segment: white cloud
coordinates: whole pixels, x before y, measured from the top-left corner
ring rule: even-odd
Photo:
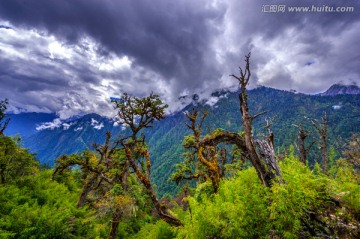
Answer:
[[[111,58],[103,62],[98,62],[94,63],[97,64],[100,71],[106,71],[111,72],[115,70],[129,69],[130,68],[132,63],[127,56],[125,56],[121,58],[117,57],[114,55],[112,55]]]
[[[122,122],[120,122],[117,118],[117,122],[116,120],[113,124],[114,127],[116,127],[120,126],[122,131],[127,130],[125,129],[129,126],[128,125]]]
[[[207,104],[212,107],[217,103],[220,99],[228,97],[227,96],[227,94],[223,94],[225,95],[220,95],[219,97],[215,96],[212,96],[204,103]]]
[[[104,124],[102,122],[98,125],[95,125],[94,128],[95,129],[99,130],[104,127]]]
[[[207,100],[205,104],[207,104],[212,107],[213,106],[219,101],[219,97],[215,97],[213,96],[211,97]]]
[[[83,127],[81,126],[74,129],[75,132],[83,130]]]
[[[99,122],[96,120],[92,118],[91,119],[91,126],[94,126],[98,124]]]
[[[75,122],[70,122],[72,123],[63,123],[62,125],[64,130],[68,130],[71,126],[75,124]]]
[[[104,126],[103,122],[99,122],[96,120],[92,118],[91,119],[91,126],[93,126],[93,128],[99,130],[104,127]]]
[[[128,125],[126,124],[122,124],[121,127],[122,132],[123,131],[127,129]]]
[[[341,109],[342,106],[340,105],[334,105],[331,107],[335,110],[337,110]]]
[[[37,131],[46,130],[48,129],[53,130],[53,129],[61,127],[62,123],[60,118],[57,118],[55,119],[51,122],[46,122],[41,124],[36,127],[36,129]]]
[[[54,37],[51,37],[55,40],[53,42],[49,43],[48,47],[49,55],[50,59],[54,60],[55,59],[69,59],[72,57],[72,53],[71,49],[66,47],[65,45],[60,43],[61,42],[56,41]]]
[[[6,59],[10,64],[7,69],[4,64],[1,71],[5,71],[1,80],[1,87],[4,93],[4,97],[10,99],[12,108],[15,112],[19,109],[30,112],[57,112],[61,119],[65,119],[77,114],[96,113],[106,116],[111,116],[115,113],[108,97],[121,93],[118,86],[126,84],[120,83],[126,79],[118,78],[122,73],[133,75],[132,62],[127,55],[119,57],[113,53],[103,57],[99,52],[99,45],[89,37],[85,37],[76,45],[69,45],[53,35],[47,35],[37,31],[19,28],[9,29],[0,28],[0,59]],[[132,84],[122,90],[131,90]]]

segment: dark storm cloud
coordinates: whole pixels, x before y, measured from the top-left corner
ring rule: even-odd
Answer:
[[[307,0],[295,1],[289,0],[271,1],[259,0],[261,1],[244,0],[242,1],[229,1],[227,17],[229,22],[234,23],[233,32],[227,37],[244,44],[243,47],[238,50],[235,55],[239,55],[247,49],[253,49],[253,60],[255,60],[255,64],[263,64],[279,57],[276,53],[283,55],[291,55],[292,52],[298,52],[298,57],[287,57],[289,62],[284,63],[301,61],[300,56],[302,55],[306,56],[308,61],[316,58],[323,62],[327,62],[329,70],[335,66],[339,66],[338,62],[343,61],[352,64],[359,65],[360,61],[353,62],[353,59],[358,59],[359,55],[360,45],[353,43],[347,46],[351,53],[344,49],[339,49],[339,43],[346,41],[350,41],[349,36],[353,41],[360,36],[360,31],[348,36],[345,33],[351,29],[355,29],[359,27],[360,15],[360,2],[352,0],[344,1],[320,0]],[[270,5],[300,6],[304,7],[321,6],[350,6],[355,8],[354,12],[342,13],[327,13],[316,12],[310,13],[300,12],[298,13],[286,11],[287,12],[267,13],[261,11],[262,7]],[[347,64],[342,66],[344,68],[339,70],[339,78],[343,73],[354,72],[359,75],[360,70],[352,68]],[[277,81],[275,76],[271,81],[278,84],[272,86],[282,87],[282,81]],[[325,87],[331,84],[331,80],[318,78],[323,82]],[[274,53],[273,49],[268,50],[275,42],[278,47],[278,52]],[[226,62],[234,69],[235,66],[233,58],[229,57],[230,61]],[[261,38],[261,44],[254,45],[254,38]],[[299,90],[307,91],[312,88],[310,85]],[[246,43],[240,39],[248,39]],[[286,34],[287,31],[291,31],[291,34]],[[305,85],[312,82],[304,82]],[[282,74],[278,77],[283,79]]]
[[[226,0],[222,1],[188,0],[179,1],[161,0],[148,1],[144,0],[107,0],[103,1],[89,0],[5,0],[0,2],[0,31],[14,31],[23,34],[27,31],[35,31],[34,36],[24,39],[0,37],[4,47],[11,48],[15,51],[6,50],[6,58],[1,57],[0,75],[1,87],[8,90],[16,88],[16,93],[12,92],[13,97],[24,92],[30,97],[35,92],[44,97],[56,97],[48,102],[37,96],[32,103],[41,105],[51,110],[63,111],[65,116],[70,115],[78,110],[88,111],[108,108],[102,94],[126,91],[140,95],[145,95],[151,91],[159,92],[168,100],[175,100],[181,92],[211,90],[236,83],[227,75],[234,73],[243,62],[243,55],[252,50],[253,79],[260,84],[286,89],[292,88],[304,92],[312,93],[324,90],[331,84],[341,80],[348,81],[359,81],[360,69],[360,46],[357,42],[360,37],[360,2],[356,0],[339,1],[335,0],[273,0]],[[300,13],[290,12],[266,13],[261,10],[271,4],[291,6],[352,6],[356,9],[351,13]],[[131,68],[112,69],[110,63],[114,59],[114,55],[119,58],[127,57],[131,63]],[[62,43],[54,49],[64,46],[65,50],[60,49],[57,57],[49,53],[48,46],[53,36]],[[68,58],[61,55],[67,49],[70,53]],[[95,43],[83,42],[87,37],[91,38]],[[108,62],[104,69],[101,62]],[[21,101],[18,95],[19,106]],[[90,105],[92,99],[95,103]]]
[[[204,53],[210,51],[209,40],[214,33],[210,21],[221,21],[225,9],[215,9],[205,5],[206,1],[134,1],[130,0],[126,1],[44,1],[34,0],[26,1],[17,0],[13,1],[4,1],[0,3],[0,16],[10,21],[15,25],[30,28],[36,28],[66,39],[68,43],[77,44],[78,40],[85,35],[89,35],[102,44],[104,53],[110,51],[131,56],[137,64],[146,66],[161,74],[166,78],[176,77],[186,84],[193,82],[193,79],[214,77],[218,76],[209,69],[203,73],[200,69],[205,65]]]

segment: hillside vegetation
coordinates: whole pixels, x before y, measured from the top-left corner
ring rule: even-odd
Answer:
[[[348,95],[320,96],[299,94],[263,87],[259,87],[248,92],[250,112],[255,112],[269,111],[266,115],[253,121],[254,134],[261,138],[264,133],[265,118],[272,119],[272,130],[275,136],[275,149],[278,154],[283,154],[296,140],[299,129],[293,125],[303,124],[306,129],[311,132],[308,138],[309,143],[318,137],[314,127],[306,117],[319,120],[323,114],[327,113],[328,126],[329,148],[333,148],[337,154],[341,154],[345,141],[350,139],[352,132],[360,132],[360,95]],[[167,116],[162,120],[154,123],[154,128],[144,130],[152,157],[152,178],[160,195],[167,193],[175,194],[180,188],[173,183],[167,181],[175,171],[175,165],[181,162],[184,151],[182,145],[183,138],[191,133],[185,124],[187,120],[184,114],[185,111],[191,111],[196,104],[199,111],[207,111],[208,115],[203,125],[204,131],[220,128],[231,131],[238,132],[242,131],[241,118],[239,107],[238,92],[219,91],[212,94],[215,99],[219,99],[214,106],[207,105],[206,101],[194,102],[187,106],[180,112]],[[95,114],[90,114],[65,123],[70,124],[69,128],[61,127],[43,130],[23,138],[23,145],[36,154],[41,163],[53,166],[56,158],[63,154],[78,153],[86,149],[91,150],[94,142],[101,143],[105,140],[105,131],[110,131],[114,137],[128,131],[122,131],[119,126],[113,127],[114,121]],[[310,164],[320,160],[321,156],[315,149],[318,145],[314,145],[310,151]],[[12,123],[8,126],[13,129],[9,132],[15,132],[16,122],[22,123],[26,120],[19,121],[11,115]],[[104,125],[101,129],[95,129],[92,124],[92,119]],[[28,119],[28,115],[24,114],[23,118]]]
[[[120,222],[117,238],[287,238],[309,238],[313,237],[326,238],[331,235],[335,238],[358,238],[360,226],[360,184],[359,176],[347,159],[341,159],[332,165],[329,176],[322,174],[319,164],[313,171],[301,164],[291,151],[280,165],[286,184],[275,184],[270,190],[262,185],[252,167],[239,171],[232,176],[221,181],[218,193],[213,195],[209,182],[200,183],[194,188],[185,189],[176,198],[164,198],[162,202],[172,206],[171,210],[185,223],[183,227],[172,227],[152,213],[152,204],[136,180],[132,179],[133,194],[136,199],[128,215]],[[3,167],[4,159],[10,155],[17,160],[22,159],[22,170],[11,170],[12,176],[8,174],[6,182],[0,182],[0,238],[106,238],[110,227],[109,223],[111,215],[109,205],[113,202],[99,202],[95,208],[91,205],[95,202],[89,202],[89,206],[81,208],[76,207],[81,191],[81,172],[71,171],[55,180],[51,179],[53,171],[39,168],[38,162],[34,160],[33,156],[17,146],[15,141],[7,137],[0,136],[1,153],[5,148],[13,147],[13,149],[1,154],[0,159]]]
[[[360,139],[358,134],[354,134],[346,141],[334,136],[337,126],[331,125],[334,115],[320,104],[312,108],[325,111],[320,115],[308,114],[306,119],[292,122],[287,120],[295,113],[286,98],[277,97],[278,107],[288,107],[281,117],[275,108],[261,108],[258,112],[250,109],[257,103],[256,99],[249,100],[246,88],[251,75],[250,54],[245,57],[246,66],[236,75],[232,75],[239,84],[237,116],[230,119],[241,123],[225,122],[202,106],[185,108],[183,117],[164,118],[166,106],[155,93],[141,99],[125,94],[113,101],[118,117],[118,122],[128,128],[120,134],[115,134],[110,131],[101,136],[101,141],[78,153],[64,154],[56,159],[54,170],[40,164],[29,151],[21,146],[21,141],[16,137],[8,137],[3,133],[9,122],[4,114],[8,101],[1,101],[0,138],[0,238],[179,238],[354,238],[360,237]],[[172,195],[159,196],[154,178],[161,179],[163,184],[168,184],[168,191],[175,191],[169,180],[175,181],[181,189]],[[156,128],[163,119],[167,125],[181,124],[186,135],[180,143],[177,139],[181,134],[174,127]],[[342,157],[329,145],[343,145]],[[292,128],[295,137],[288,141],[284,132]],[[284,124],[276,130],[276,116],[284,120]],[[173,171],[166,165],[177,162]],[[212,123],[222,121],[221,126],[216,128]],[[170,149],[163,149],[162,144],[172,145]],[[223,115],[231,111],[219,108]],[[260,123],[266,112],[270,116]],[[302,108],[306,103],[299,95]],[[351,111],[356,113],[359,108],[353,107]],[[310,146],[317,145],[310,154]],[[171,177],[162,178],[171,172]],[[312,138],[307,137],[314,131]],[[279,141],[278,137],[286,138]]]

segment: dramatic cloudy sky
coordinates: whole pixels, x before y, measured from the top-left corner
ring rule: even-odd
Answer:
[[[317,93],[325,90],[332,84],[339,81],[348,82],[360,82],[360,0],[355,0],[0,0],[0,98],[8,98],[12,106],[29,111],[57,112],[62,119],[75,114],[93,112],[109,115],[112,109],[108,98],[126,92],[140,96],[156,91],[173,109],[179,96],[196,92],[207,93],[219,88],[230,87],[236,83],[228,74],[237,73],[238,66],[243,64],[244,55],[251,50],[252,54],[253,85],[259,84],[282,89],[293,89],[306,93]],[[349,6],[354,7],[353,13],[307,12],[289,12],[288,6]],[[269,12],[269,5],[286,5],[285,12]]]

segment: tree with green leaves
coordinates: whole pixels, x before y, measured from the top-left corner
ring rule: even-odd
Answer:
[[[126,94],[123,94],[118,101],[113,101],[118,112],[118,121],[122,126],[130,129],[130,135],[122,135],[114,140],[108,131],[103,145],[93,144],[95,151],[85,151],[82,153],[68,156],[64,155],[57,159],[54,176],[76,165],[80,166],[83,177],[82,181],[83,187],[78,203],[78,207],[81,207],[87,203],[100,210],[104,210],[105,206],[110,213],[112,220],[108,239],[115,239],[117,234],[119,225],[126,215],[132,212],[128,209],[135,205],[137,199],[131,194],[132,189],[129,180],[130,174],[133,173],[144,187],[147,194],[153,203],[160,217],[172,225],[181,225],[181,222],[167,209],[165,205],[162,205],[156,195],[150,180],[151,168],[151,164],[150,155],[143,135],[139,135],[143,129],[152,127],[154,121],[164,118],[167,105],[163,104],[158,95],[152,94],[148,97],[140,98]]]
[[[111,134],[110,132],[106,132],[106,139],[103,145],[95,144],[93,146],[96,151],[85,151],[79,154],[67,155],[63,155],[56,160],[56,168],[54,172],[53,177],[76,165],[80,166],[82,174],[82,183],[83,187],[77,206],[81,207],[88,203],[95,208],[107,208],[106,211],[108,211],[112,219],[109,235],[109,239],[117,238],[116,237],[118,226],[124,215],[130,211],[126,210],[133,205],[135,201],[127,192],[128,186],[128,167],[122,150],[118,148],[120,141],[112,141]]]
[[[143,184],[157,211],[160,218],[172,225],[177,226],[182,226],[181,222],[165,205],[161,204],[154,190],[150,179],[151,173],[151,159],[144,135],[139,135],[144,129],[152,127],[155,120],[162,120],[165,116],[165,110],[168,106],[161,101],[158,95],[151,93],[149,97],[140,98],[126,94],[123,94],[119,100],[114,101],[116,109],[118,110],[119,123],[129,128],[131,132],[128,136],[122,138],[120,141],[126,157],[127,161],[137,177],[139,181]]]
[[[25,149],[19,146],[20,142],[20,139],[0,135],[0,184],[4,185],[10,183],[18,181],[21,177],[34,174],[38,172],[39,162],[35,159],[34,154],[30,153],[28,149]]]
[[[220,185],[220,180],[225,177],[228,164],[234,164],[238,161],[240,154],[237,146],[233,147],[231,154],[231,158],[229,161],[229,156],[226,147],[215,145],[205,145],[198,143],[208,138],[216,137],[216,135],[222,133],[222,129],[218,129],[205,136],[202,136],[202,125],[208,113],[206,111],[198,121],[199,112],[196,108],[191,112],[185,112],[186,117],[190,120],[190,124],[186,123],[187,127],[191,130],[193,134],[185,137],[183,143],[183,147],[188,150],[185,154],[184,162],[176,165],[177,169],[175,173],[172,175],[171,179],[177,183],[179,183],[183,180],[191,180],[195,179],[201,182],[209,181],[211,182],[214,193],[217,193]]]

